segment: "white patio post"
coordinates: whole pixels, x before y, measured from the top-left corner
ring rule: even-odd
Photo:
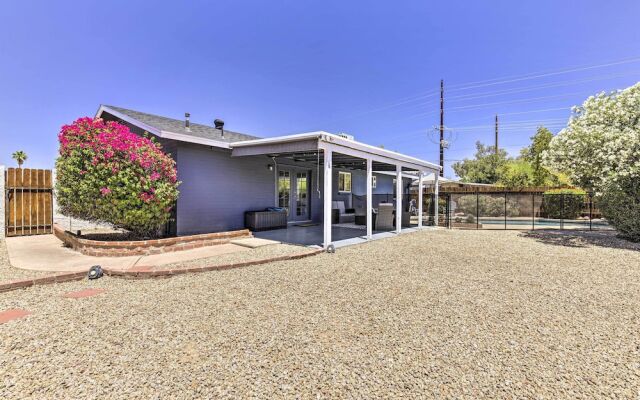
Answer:
[[[325,148],[324,151],[324,191],[323,195],[324,201],[324,205],[323,226],[324,224],[323,247],[326,249],[331,244],[332,228],[332,150]]]
[[[439,188],[439,174],[438,172],[434,172],[435,179],[434,180],[434,214],[435,216],[434,221],[434,226],[438,227],[438,210]]]
[[[423,224],[423,178],[424,174],[423,171],[419,171],[418,188],[418,228],[422,228]]]
[[[367,166],[367,171],[366,200],[366,220],[367,236],[367,240],[371,240],[373,227],[372,220],[373,222],[372,213],[373,212],[372,205],[372,182],[373,178],[372,167],[372,162],[371,158],[366,160]]]
[[[400,233],[402,228],[401,224],[402,220],[402,177],[402,168],[400,165],[396,165],[396,233]]]

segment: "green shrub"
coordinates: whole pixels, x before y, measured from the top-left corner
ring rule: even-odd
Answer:
[[[480,193],[478,198],[476,201],[476,194],[464,195],[453,199],[456,203],[456,212],[462,212],[474,216],[476,215],[476,207],[479,207],[479,217],[504,217],[505,213],[505,199],[503,194],[497,195],[492,195]],[[507,216],[512,217],[519,216],[518,205],[513,199],[508,197],[506,207]]]
[[[600,196],[598,205],[603,215],[618,231],[620,237],[636,242],[640,242],[640,179],[632,177],[626,176],[608,184],[604,188],[603,194]]]
[[[575,219],[579,217],[584,207],[586,192],[580,189],[552,189],[544,192],[541,213],[545,218],[560,219]]]

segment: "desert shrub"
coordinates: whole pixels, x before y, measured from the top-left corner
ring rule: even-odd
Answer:
[[[62,213],[69,216],[90,221],[110,223],[116,227],[126,229],[139,236],[154,236],[170,217],[170,212],[178,197],[178,186],[175,162],[161,150],[161,146],[149,138],[137,136],[126,126],[113,121],[109,122],[85,117],[77,120],[70,125],[63,126],[59,135],[59,156],[56,162],[57,177],[56,182],[56,193],[59,206]]]
[[[505,211],[505,200],[504,195],[495,196],[481,193],[476,201],[476,194],[461,196],[453,201],[457,202],[456,212],[463,212],[470,215],[476,215],[476,207],[477,205],[480,217],[504,217]],[[511,198],[507,198],[507,216],[512,217],[519,216],[518,204]]]
[[[552,189],[544,192],[541,214],[547,218],[558,219],[574,219],[579,216],[584,208],[585,196],[585,191],[578,189]]]
[[[605,186],[602,194],[599,199],[599,207],[603,215],[619,232],[619,236],[632,241],[640,242],[640,179],[631,177],[625,177],[611,182]]]

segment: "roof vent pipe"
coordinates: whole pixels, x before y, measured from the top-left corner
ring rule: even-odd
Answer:
[[[190,130],[190,113],[186,112],[185,115],[185,126],[186,130]]]
[[[221,135],[224,139],[224,121],[220,119],[216,119],[215,118],[214,123],[215,128],[221,130]]]

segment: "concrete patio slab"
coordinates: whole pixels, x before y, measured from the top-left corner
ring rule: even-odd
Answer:
[[[232,240],[231,243],[237,245],[249,248],[255,248],[270,245],[276,244],[280,244],[281,242],[273,240],[257,238],[247,238],[249,239],[244,239]]]
[[[7,238],[6,245],[11,265],[17,268],[30,270],[60,272],[81,272],[88,271],[91,266],[96,265],[115,270],[130,270],[136,268],[148,268],[144,266],[158,266],[203,258],[208,258],[231,253],[251,251],[249,247],[233,244],[222,244],[193,249],[147,256],[105,257],[88,256],[84,255],[64,246],[62,242],[53,235],[39,235]]]
[[[135,266],[157,266],[182,262],[196,259],[213,257],[225,254],[235,253],[239,252],[250,251],[250,248],[244,247],[239,245],[228,243],[230,244],[221,244],[194,249],[166,253],[162,254],[143,256],[139,259]]]
[[[135,265],[140,256],[118,257],[97,257],[84,255],[63,246],[62,242],[53,235],[40,235],[36,236],[11,237],[6,239],[6,247],[11,265],[17,268],[42,271],[63,272],[69,272],[88,271],[91,266],[98,265],[116,268],[127,268]]]

